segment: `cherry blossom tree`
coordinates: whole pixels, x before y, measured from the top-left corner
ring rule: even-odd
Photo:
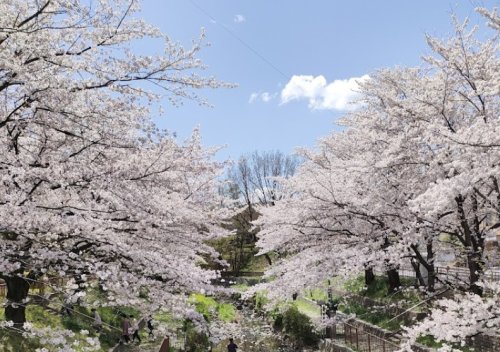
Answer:
[[[487,282],[483,285],[483,289],[487,290],[492,294],[486,297],[481,297],[472,293],[461,293],[451,298],[441,299],[434,303],[434,308],[429,316],[423,321],[418,323],[407,330],[407,340],[403,345],[403,351],[412,351],[411,345],[414,344],[419,336],[431,335],[435,337],[437,341],[445,342],[439,350],[440,352],[453,351],[460,351],[457,347],[461,347],[465,345],[468,338],[472,340],[482,333],[493,335],[497,334],[500,323],[500,288],[498,283]]]
[[[0,277],[6,282],[8,290],[5,317],[19,328],[25,321],[25,309],[30,285],[46,274],[66,278],[68,284],[65,289],[72,295],[98,279],[102,289],[109,293],[108,304],[134,304],[141,308],[155,309],[168,304],[175,312],[182,312],[182,292],[204,289],[209,293],[214,273],[197,267],[202,255],[216,255],[204,240],[221,233],[216,184],[222,165],[211,159],[216,150],[202,148],[198,130],[182,145],[166,133],[158,130],[150,118],[149,106],[163,96],[175,104],[182,99],[192,99],[204,105],[204,99],[195,93],[196,89],[230,86],[197,74],[205,68],[196,56],[202,45],[203,35],[188,49],[184,49],[154,27],[137,18],[138,0],[100,0],[91,2],[76,0],[15,0],[0,2],[0,169]],[[130,43],[147,38],[164,45],[163,53],[152,56],[139,55],[131,49]],[[147,292],[147,303],[138,299],[145,288]]]
[[[397,283],[396,269],[412,262],[422,285],[424,276],[417,271],[423,266],[428,272],[427,290],[433,291],[436,280],[455,289],[457,293],[453,300],[460,310],[474,308],[466,305],[469,295],[475,295],[473,300],[491,306],[491,295],[482,298],[484,283],[484,241],[498,228],[499,170],[500,62],[498,58],[498,16],[496,12],[480,9],[492,28],[490,39],[477,40],[476,27],[469,31],[467,21],[460,23],[455,19],[455,35],[445,42],[428,36],[427,41],[433,54],[424,58],[422,67],[385,69],[374,73],[361,86],[360,108],[341,119],[345,130],[320,140],[316,151],[302,151],[306,161],[294,178],[284,184],[289,194],[274,207],[263,210],[264,216],[255,223],[261,228],[259,244],[262,252],[277,251],[282,252],[282,260],[268,273],[272,281],[266,286],[271,297],[291,298],[291,293],[302,290],[305,285],[313,285],[342,272],[359,272],[372,268],[384,271]],[[462,282],[448,282],[435,271],[436,257],[444,246],[453,248],[456,258],[468,268],[470,277]],[[483,305],[477,305],[478,323],[461,338],[499,326],[489,324],[480,310]],[[447,329],[461,325],[459,319],[449,319]],[[439,309],[447,311],[453,304],[442,304]]]

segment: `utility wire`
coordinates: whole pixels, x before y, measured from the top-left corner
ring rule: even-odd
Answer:
[[[287,80],[289,79],[290,75],[287,75],[269,60],[261,54],[255,49],[240,37],[233,31],[228,27],[222,23],[218,21],[211,15],[193,0],[189,0],[190,3],[211,20],[222,28],[245,47],[283,77]]]
[[[77,314],[85,317],[91,320],[95,320],[95,317],[86,314],[72,308],[68,304],[58,302],[54,302],[55,298],[51,298],[37,294],[33,293],[29,296],[35,296],[52,303],[60,306],[73,312]],[[50,282],[44,281],[28,278],[23,278],[24,280],[39,283],[51,288],[56,292],[53,293],[59,294],[63,293],[64,294],[69,294],[70,292],[63,290],[56,286],[51,285]],[[121,329],[102,321],[102,324],[109,327],[109,328],[114,330],[121,331]],[[26,307],[29,305],[26,303],[12,302],[13,304]],[[143,320],[147,315],[141,317]]]
[[[90,320],[95,320],[95,317],[85,314],[74,309],[64,303],[55,302],[52,300],[39,295],[34,294],[31,296],[36,296],[44,299],[48,301],[60,306],[65,309],[69,310]],[[117,331],[121,331],[121,329],[102,321],[101,324]],[[26,308],[27,308],[29,304],[25,303],[14,303],[15,305],[22,306]]]
[[[93,320],[96,318],[86,314],[72,308],[66,303],[54,302],[55,298],[52,298],[33,293],[31,293],[30,296],[38,297],[44,300],[49,302],[60,306],[77,314]],[[25,280],[40,283],[51,288],[56,292],[53,293],[59,294],[63,293],[64,294],[69,294],[69,292],[60,289],[51,285],[45,281],[42,281],[28,278],[24,278]],[[122,330],[103,321],[102,324],[107,326],[118,331]],[[28,307],[28,303],[12,302],[11,304],[17,305],[25,307]]]

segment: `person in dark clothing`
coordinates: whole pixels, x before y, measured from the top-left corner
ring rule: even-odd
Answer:
[[[149,331],[149,337],[152,337],[153,335],[153,329],[154,331],[153,322],[152,324],[153,320],[153,319],[151,315],[148,315],[147,320],[147,327]]]
[[[237,352],[237,349],[238,347],[234,342],[233,338],[230,338],[229,341],[229,343],[227,347],[227,351],[230,352]]]

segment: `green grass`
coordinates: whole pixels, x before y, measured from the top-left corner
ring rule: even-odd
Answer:
[[[363,275],[359,277],[346,281],[343,286],[346,291],[352,293],[378,301],[382,304],[390,304],[404,300],[408,298],[412,301],[418,301],[418,297],[409,291],[402,291],[394,294],[388,295],[388,280],[384,277],[377,276],[372,284],[366,287]],[[393,315],[386,314],[383,307],[375,308],[368,308],[348,298],[348,295],[339,307],[339,310],[347,314],[355,314],[357,318],[387,330],[394,331],[399,330],[403,324],[402,319],[393,319]],[[412,303],[408,301],[408,306]]]
[[[321,310],[319,306],[302,298],[298,298],[293,304],[299,311],[301,313],[311,318],[316,318],[320,317],[321,313]]]
[[[382,311],[368,308],[362,305],[358,304],[354,302],[345,302],[339,306],[339,310],[346,314],[355,314],[358,319],[365,321],[369,323],[390,331],[396,331],[400,329],[403,324],[402,320],[396,319],[392,320],[392,316],[386,314]]]
[[[326,302],[328,299],[327,293],[325,288],[312,288],[314,289],[309,289],[304,291],[304,296],[312,300],[317,301],[321,301]]]
[[[221,303],[223,304],[219,304],[217,308],[218,318],[223,321],[228,322],[232,321],[235,319],[236,315],[236,311],[233,305],[231,304]]]
[[[217,306],[217,302],[212,298],[206,296],[202,294],[195,293],[190,295],[189,301],[194,304],[196,311],[204,316],[205,320],[210,321],[213,317],[214,313],[216,312]]]
[[[263,310],[265,306],[269,303],[269,299],[267,298],[267,294],[265,290],[261,291],[260,291],[255,294],[255,308],[259,310]]]
[[[210,321],[217,318],[226,322],[229,322],[234,320],[236,316],[236,310],[232,304],[222,303],[218,303],[214,298],[210,297],[200,294],[196,293],[190,295],[189,301],[195,305],[196,311],[204,316],[205,320]]]
[[[417,338],[417,342],[423,345],[434,348],[438,348],[442,347],[443,344],[441,342],[437,342],[435,338],[433,336],[429,335],[424,335],[426,336],[421,336]]]
[[[387,297],[388,289],[388,283],[386,278],[381,277],[377,277],[373,283],[367,287],[365,283],[363,275],[350,280],[347,280],[344,284],[344,289],[348,292],[360,295],[374,299],[379,299]]]
[[[270,266],[267,260],[264,255],[258,256],[253,255],[253,256],[249,258],[248,262],[242,270],[242,271],[257,272],[265,272]],[[271,254],[270,253],[271,259],[273,259]]]
[[[242,284],[244,283],[240,284],[235,284],[231,285],[232,288],[240,292],[243,292],[247,290],[250,286],[246,284]]]
[[[66,315],[62,316],[58,313],[61,307],[61,300],[55,297],[50,304],[51,309],[47,309],[38,305],[28,305],[26,309],[26,318],[28,322],[32,323],[34,327],[39,328],[66,329],[74,332],[75,336],[73,340],[84,341],[89,336],[95,338],[96,334],[92,326],[93,320],[93,314],[90,308],[79,306],[73,306],[73,311],[70,317]],[[103,332],[99,335],[99,339],[102,350],[106,350],[114,346],[119,340],[121,336],[121,330],[122,318],[118,312],[139,318],[139,311],[131,307],[125,307],[98,307],[97,310],[100,315],[103,323],[116,327],[114,329],[104,325]],[[36,339],[26,339],[17,334],[0,330],[0,345],[5,346],[24,346],[22,350],[31,351],[39,347]],[[0,320],[4,320],[4,309],[0,309]],[[90,292],[95,298],[98,294],[94,289]],[[86,335],[81,334],[81,330],[86,330],[90,333]],[[18,347],[13,347],[12,351],[19,351]],[[9,347],[4,347],[4,351],[9,351]]]
[[[443,346],[443,342],[439,342],[431,335],[424,335],[426,336],[421,336],[417,338],[417,343],[421,344],[425,346],[437,349]],[[458,346],[460,345],[458,344],[452,344],[455,351],[456,350],[466,352],[472,352],[475,350],[471,347]]]
[[[91,312],[83,307],[74,307],[74,313],[70,316],[61,316],[40,306],[34,305],[29,305],[26,310],[26,318],[28,322],[32,323],[34,327],[38,328],[65,329],[73,331],[76,335],[69,341],[80,341],[81,346],[88,336],[95,337],[96,335],[92,326],[92,318],[85,317],[83,314],[91,316]],[[31,351],[41,347],[36,339],[27,339],[14,332],[7,332],[3,331],[0,335],[0,344],[5,348],[1,351],[18,351],[22,350]],[[102,350],[106,350],[115,345],[120,336],[120,332],[109,331],[99,336]],[[103,319],[103,322],[107,322],[105,311],[111,308],[103,308],[99,310]],[[81,330],[86,330],[90,333],[86,335],[81,333]],[[3,308],[0,318],[4,319]]]
[[[421,295],[417,290],[413,289],[413,279],[401,278],[402,289],[397,292],[392,294],[388,294],[389,285],[386,277],[380,276],[376,276],[375,281],[369,286],[366,288],[363,275],[347,281],[342,285],[346,292],[352,293],[369,298],[382,302],[389,303],[401,302],[409,307],[418,303],[423,299]]]
[[[27,321],[31,323],[36,327],[40,328],[47,327],[56,328],[61,326],[61,317],[57,315],[50,313],[42,307],[34,305],[29,305],[26,310],[26,317]]]

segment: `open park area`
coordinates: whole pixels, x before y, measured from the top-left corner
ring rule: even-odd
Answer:
[[[500,16],[496,0],[460,0],[453,4],[431,0],[410,2],[388,1],[101,0],[0,0],[0,352],[500,352]]]

